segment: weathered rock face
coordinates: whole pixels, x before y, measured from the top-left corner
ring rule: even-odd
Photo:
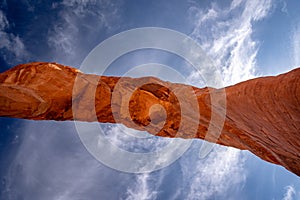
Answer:
[[[29,63],[14,67],[0,75],[0,116],[39,120],[69,120],[92,121],[115,123],[122,123],[131,128],[147,131],[152,134],[165,137],[200,138],[223,145],[235,147],[244,150],[249,150],[264,160],[281,165],[300,176],[300,69],[296,69],[288,73],[273,77],[264,77],[243,82],[223,89],[205,88],[201,89],[181,84],[165,82],[153,77],[136,78],[122,77],[108,77],[84,74],[73,68],[53,63]],[[206,137],[210,125],[221,131],[221,135]],[[212,104],[212,100],[218,93],[224,93],[227,98],[214,101],[218,104]],[[218,124],[210,124],[213,116],[222,121]]]

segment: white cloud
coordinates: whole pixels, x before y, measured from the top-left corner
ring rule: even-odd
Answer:
[[[204,159],[199,159],[198,155],[200,147],[196,144],[196,148],[194,147],[181,157],[178,163],[180,167],[175,169],[172,173],[171,181],[175,182],[176,192],[171,195],[173,199],[182,199],[180,198],[189,199],[234,199],[235,196],[238,197],[239,193],[245,182],[246,178],[246,172],[244,169],[244,164],[245,158],[241,152],[236,149],[218,146]],[[130,200],[141,199],[154,199],[158,196],[158,192],[164,189],[165,185],[161,185],[164,179],[169,179],[164,170],[152,173],[137,174],[135,182],[128,187],[126,199]],[[168,187],[166,189],[171,190]]]
[[[136,176],[136,181],[132,188],[129,188],[127,191],[127,195],[126,200],[141,200],[141,199],[145,200],[156,199],[157,195],[157,191],[153,190],[154,189],[150,187],[155,187],[155,184],[153,184],[153,177],[151,181],[151,176],[147,173],[143,173],[145,174],[140,174]]]
[[[282,3],[281,12],[286,13],[284,14],[288,14],[287,3],[285,0],[282,0],[281,3]]]
[[[295,67],[300,65],[300,23],[297,24],[296,23],[294,27],[293,27],[291,43],[293,52],[293,66],[295,66]]]
[[[123,197],[129,200],[140,199],[154,199],[157,195],[157,189],[161,184],[161,179],[163,175],[159,173],[157,177],[149,173],[141,174],[127,174],[118,172],[102,165],[93,157],[87,152],[77,135],[72,122],[67,122],[63,123],[57,122],[38,122],[33,121],[25,123],[22,127],[23,135],[17,152],[9,168],[9,172],[5,178],[6,182],[5,193],[4,198],[9,200],[18,199],[18,197],[26,199],[51,199],[66,200],[95,199],[117,199]],[[124,147],[129,146],[128,149],[135,146],[133,141],[127,136],[122,137],[124,130],[118,125],[107,132],[109,139],[117,145]],[[153,141],[154,145],[150,142],[149,147],[154,147],[159,148],[159,144],[157,144]],[[84,123],[87,128],[89,128],[89,123]],[[132,134],[137,131],[131,130]],[[143,146],[142,143],[137,145]],[[117,134],[118,136],[112,135]]]
[[[164,147],[164,146],[170,142],[170,139],[166,138],[156,137],[146,132],[134,130],[135,129],[128,128],[123,125],[119,124],[115,124],[104,130],[106,138],[112,143],[112,144],[117,146],[122,149],[132,152],[142,152],[155,151],[159,150]]]
[[[77,66],[84,58],[88,52],[84,51],[92,47],[87,46],[92,41],[97,42],[100,35],[104,32],[118,28],[116,21],[119,20],[118,10],[121,3],[119,1],[113,2],[106,0],[97,1],[95,0],[65,0],[60,3],[52,3],[52,9],[59,9],[58,19],[53,26],[53,28],[49,29],[48,45],[54,49],[56,61],[59,62],[69,63],[67,64]]]
[[[0,30],[2,30],[8,27],[9,23],[8,25],[8,21],[6,17],[3,12],[3,11],[0,10]]]
[[[17,147],[17,151],[10,165],[8,173],[3,179],[5,179],[5,185],[3,185],[4,190],[1,197],[8,200],[23,199],[30,199],[34,200],[38,199],[51,200],[49,199],[68,200],[93,199],[117,199],[120,193],[111,192],[112,190],[125,192],[128,184],[129,175],[118,173],[102,165],[89,154],[84,147],[76,134],[73,123],[69,122],[62,123],[58,122],[36,122],[33,121],[22,124],[21,144]]]
[[[288,186],[286,186],[285,189],[286,189],[286,193],[284,195],[283,200],[293,200],[293,197],[296,193],[294,186],[290,185]]]
[[[22,40],[18,35],[14,35],[13,33],[8,33],[7,31],[10,26],[9,22],[6,17],[4,12],[0,9],[0,48],[1,50],[5,50],[2,56],[7,63],[12,64],[16,62],[14,61],[19,61],[26,57],[28,54],[26,50],[25,46]]]
[[[258,41],[253,40],[252,36],[253,30],[253,24],[267,16],[271,7],[271,0],[265,0],[261,1],[257,0],[250,1],[238,0],[234,0],[229,7],[221,8],[213,2],[210,9],[204,10],[195,6],[191,7],[192,20],[194,20],[195,28],[191,35],[193,38],[197,39],[204,50],[221,70],[224,77],[224,81],[225,85],[229,85],[255,77],[256,57],[259,45]]]
[[[246,174],[244,168],[244,159],[240,151],[236,149],[217,146],[208,156],[206,159],[200,159],[195,156],[191,158],[185,158],[181,159],[182,173],[183,173],[185,189],[187,194],[187,199],[224,199],[233,198],[236,192],[242,188],[244,183],[246,179]]]

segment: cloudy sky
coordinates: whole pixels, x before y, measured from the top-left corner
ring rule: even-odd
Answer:
[[[132,0],[64,0],[58,1],[34,0],[1,0],[0,5],[0,71],[2,72],[18,64],[33,61],[44,61],[55,62],[83,69],[82,64],[97,45],[114,35],[130,29],[146,27],[160,27],[175,30],[188,36],[198,43],[205,53],[213,62],[216,69],[220,72],[223,86],[229,85],[258,76],[275,75],[288,71],[300,65],[300,2],[296,0],[235,0],[231,1],[187,0],[162,1]],[[169,165],[155,171],[144,173],[130,173],[118,170],[94,158],[82,143],[78,134],[79,126],[87,133],[95,133],[94,123],[83,123],[21,120],[0,118],[0,199],[17,200],[21,199],[28,200],[51,199],[66,200],[95,199],[233,199],[300,199],[300,179],[282,167],[265,162],[248,152],[216,145],[209,155],[204,158],[199,158],[199,149],[203,143],[197,140],[193,141],[185,152],[177,159]],[[156,75],[166,80],[190,83],[199,87],[207,84],[202,74],[211,69],[196,70],[184,60],[168,52],[156,49],[140,49],[123,55],[115,60],[106,70],[105,74],[122,76],[128,74],[133,76]],[[105,139],[114,145],[129,152],[142,153],[161,150],[174,140],[154,137],[126,128],[121,125],[101,124]],[[108,157],[120,166],[134,166],[141,160],[116,160],[113,150]],[[150,165],[157,166],[169,158],[170,154],[161,154],[158,160],[151,161]],[[100,72],[99,67],[95,62],[95,67],[84,72]],[[178,144],[184,145],[185,141],[178,140]]]

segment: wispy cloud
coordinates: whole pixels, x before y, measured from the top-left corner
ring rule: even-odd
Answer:
[[[119,20],[118,10],[121,3],[120,1],[113,2],[106,0],[102,0],[98,1],[94,0],[65,0],[59,3],[53,3],[51,8],[59,10],[57,21],[53,24],[53,28],[49,30],[48,45],[53,48],[57,62],[63,62],[71,65],[78,66],[84,58],[88,52],[85,50],[90,50],[95,46],[88,46],[100,41],[101,36],[105,31],[109,31],[118,28],[116,21]]]
[[[240,151],[236,149],[223,147],[216,147],[208,156],[206,159],[197,159],[196,156],[189,158],[185,158],[181,159],[181,166],[184,179],[183,184],[185,188],[187,199],[224,199],[233,198],[243,186],[244,182],[246,179],[246,174],[244,168],[244,159]]]
[[[155,151],[159,150],[164,147],[164,146],[170,142],[170,139],[166,138],[156,137],[146,132],[139,131],[129,128],[128,128],[123,125],[119,124],[114,124],[116,125],[110,125],[106,128],[104,132],[105,136],[112,145],[115,145],[122,149],[132,152],[141,152]],[[154,162],[153,165],[155,165]]]
[[[294,27],[291,29],[293,29],[291,38],[291,42],[293,53],[292,58],[293,56],[293,65],[294,67],[299,66],[300,66],[300,23],[296,23]]]
[[[16,64],[16,60],[17,62],[27,57],[28,55],[25,46],[22,40],[19,36],[12,33],[9,33],[8,30],[10,26],[9,22],[6,17],[4,12],[0,9],[0,50],[3,51],[2,56],[5,61],[9,64]]]
[[[149,176],[151,175],[148,173],[143,173],[145,174],[140,174],[136,176],[136,182],[135,182],[133,187],[129,188],[127,191],[127,195],[126,200],[138,200],[142,199],[145,200],[156,199],[157,195],[157,191],[154,190],[155,185],[154,183],[153,176]]]
[[[124,164],[128,166],[128,163],[131,162],[131,168],[137,168],[133,166],[142,166],[138,170],[145,168],[156,169],[156,167],[160,167],[163,163],[170,163],[174,154],[169,152],[166,148],[167,144],[168,146],[173,139],[166,138],[156,137],[144,132],[139,131],[124,127],[123,125],[116,125],[110,126],[110,124],[105,132],[107,140],[119,148],[127,151],[132,153],[132,154],[136,153],[140,155],[136,160],[130,161],[131,159],[128,157],[118,161],[119,167],[124,165]],[[132,174],[135,179],[128,186],[126,190],[125,199],[130,200],[149,199],[156,199],[158,195],[162,182],[162,181],[165,176],[165,170],[158,170],[160,171]],[[148,159],[147,152],[163,152],[157,154],[161,155],[156,159]],[[117,159],[112,156],[112,159],[116,160]],[[183,146],[185,141],[182,141]]]
[[[2,198],[7,200],[24,199],[29,199],[36,200],[43,199],[48,200],[52,199],[65,200],[96,199],[117,199],[121,195],[125,195],[126,189],[130,180],[130,175],[126,174],[118,173],[102,165],[89,154],[84,147],[76,134],[76,131],[72,122],[67,123],[47,122],[35,122],[26,122],[22,128],[23,133],[21,137],[21,143],[15,156],[10,164],[9,171],[6,175],[4,189]],[[120,191],[119,194],[111,190]]]
[[[229,85],[255,77],[256,57],[259,46],[259,42],[254,40],[252,37],[253,29],[253,24],[267,16],[269,14],[271,6],[271,0],[262,0],[264,1],[255,0],[251,1],[237,0],[232,1],[230,6],[220,8],[217,3],[212,3],[210,8],[204,10],[198,7],[194,4],[190,9],[191,19],[194,20],[195,28],[191,35],[193,38],[197,39],[204,50],[221,70],[224,77],[224,84]]]
[[[227,199],[237,197],[239,197],[241,188],[243,188],[246,178],[246,173],[244,169],[244,164],[245,158],[239,150],[231,148],[222,147],[218,147],[211,152],[206,159],[199,159],[198,155],[198,151],[200,147],[198,143],[183,156],[175,163],[179,164],[179,168],[173,169],[169,178],[164,169],[154,173],[137,174],[136,177],[135,182],[128,186],[126,198],[131,200],[138,199],[154,199],[161,194],[159,192],[166,189],[170,190],[170,188],[164,188],[163,180],[168,179],[171,181],[175,182],[176,189],[174,189],[175,193],[169,194],[172,199]],[[175,183],[169,183],[172,185]]]
[[[281,12],[286,13],[284,14],[288,14],[287,3],[285,0],[282,0],[281,3],[282,3]]]
[[[286,193],[284,195],[283,200],[291,200],[295,199],[293,198],[296,193],[295,189],[293,185],[290,185],[285,187]]]

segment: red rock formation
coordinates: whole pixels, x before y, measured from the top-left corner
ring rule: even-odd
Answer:
[[[212,135],[206,139],[219,144],[238,148],[244,150],[249,150],[264,160],[281,165],[300,176],[300,69],[296,69],[288,73],[273,77],[257,78],[234,85],[221,90],[210,88],[197,88],[181,84],[165,82],[153,77],[135,78],[121,77],[109,77],[84,74],[73,68],[53,63],[29,63],[14,67],[0,75],[0,116],[39,120],[69,120],[94,121],[116,123],[122,123],[129,127],[141,130],[145,130],[152,134],[165,137],[199,138],[204,139],[209,128],[213,111],[217,119],[222,120],[222,114],[226,110],[224,126],[219,127],[216,123],[214,128],[221,128],[221,135]],[[226,102],[219,99],[217,105],[211,106],[212,96],[223,91],[226,96]],[[192,103],[196,98],[196,104]]]

